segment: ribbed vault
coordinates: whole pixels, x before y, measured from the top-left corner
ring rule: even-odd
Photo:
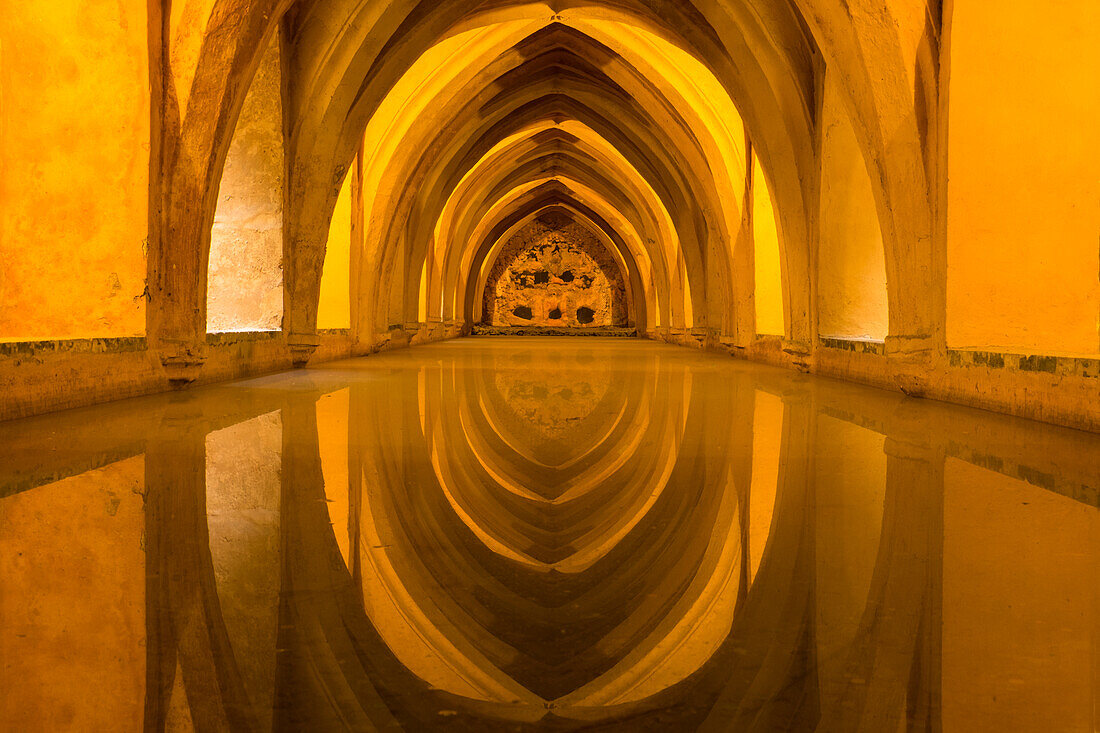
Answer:
[[[944,263],[932,249],[929,110],[901,101],[913,86],[930,106],[936,83],[930,48],[938,41],[938,11],[898,18],[895,34],[883,32],[884,9],[870,10],[833,0],[741,0],[729,3],[660,2],[488,1],[403,2],[254,0],[195,0],[189,14],[166,17],[166,64],[180,64],[183,43],[200,44],[192,67],[174,69],[173,83],[162,89],[166,134],[159,147],[160,207],[151,244],[150,335],[169,370],[184,380],[193,378],[204,361],[205,287],[217,183],[245,94],[265,48],[277,43],[281,58],[286,166],[284,232],[284,332],[297,361],[305,363],[317,344],[318,307],[332,217],[342,189],[354,188],[349,293],[351,334],[361,350],[464,332],[475,318],[484,268],[502,239],[547,206],[563,206],[593,226],[628,276],[632,321],[642,334],[687,343],[749,344],[755,337],[751,191],[767,191],[777,220],[786,350],[809,357],[817,340],[815,297],[821,92],[824,73],[836,74],[871,177],[885,246],[892,348],[919,352],[942,335],[935,270]],[[205,7],[210,11],[201,42],[175,26]],[[913,44],[920,53],[915,82],[904,60]],[[756,159],[767,182],[752,179]]]

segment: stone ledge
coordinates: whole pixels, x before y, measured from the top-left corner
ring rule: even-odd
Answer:
[[[984,355],[975,360],[970,358],[972,352],[956,352],[953,358],[939,360],[929,365],[915,365],[889,356],[883,357],[838,349],[819,349],[815,359],[814,373],[938,400],[1092,432],[1100,432],[1100,403],[1096,398],[1097,381],[1094,371],[1084,369],[1086,364],[1096,364],[1097,360],[1050,356],[1043,359],[1025,359],[1021,370],[1019,357],[1013,359],[998,354],[991,366],[983,362],[991,356]],[[758,354],[749,353],[746,358],[763,361]]]
[[[833,337],[819,337],[819,341],[820,345],[826,348],[838,349],[863,354],[872,354],[881,356],[885,356],[886,352],[886,346],[884,341],[879,341],[868,339]]]
[[[126,337],[32,341],[0,342],[0,357],[34,357],[51,354],[96,354],[141,352],[147,350],[147,339],[143,337]]]
[[[243,331],[239,332],[231,332],[209,333],[206,336],[206,343],[210,346],[219,346],[250,342],[263,341],[278,340],[283,337],[283,331]]]

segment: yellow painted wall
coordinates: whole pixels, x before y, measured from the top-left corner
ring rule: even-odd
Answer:
[[[180,109],[186,109],[201,53],[202,44],[215,0],[174,0],[170,4],[169,26],[167,36],[172,77]]]
[[[955,0],[951,49],[948,217],[948,341],[951,346],[1049,353],[1100,354],[1100,249],[1100,18],[1100,3],[1095,0],[1062,0],[1039,3],[1028,0]]]
[[[774,206],[764,174],[758,159],[754,155],[753,174],[753,207],[752,216],[755,247],[755,275],[756,333],[768,335],[785,335],[781,266],[778,231]]]
[[[144,458],[136,457],[0,499],[0,731],[95,731],[142,730],[146,676],[145,517],[143,496],[145,472]]]
[[[143,0],[5,0],[0,8],[0,340],[103,337],[141,335],[145,327],[144,299],[139,298],[145,289],[150,112],[147,37],[147,3]]]
[[[351,238],[351,188],[352,176],[349,172],[342,186],[330,225],[330,230],[322,276],[317,328],[322,329],[339,329],[350,328],[350,260]]]
[[[822,202],[818,265],[818,301],[819,329],[822,336],[845,337],[884,340],[888,333],[888,305],[884,250],[871,181],[848,114],[843,108],[835,78],[830,75],[826,83],[823,109]]]
[[[963,731],[1095,731],[1097,704],[1100,700],[1095,670],[1100,669],[1100,628],[1096,617],[1100,592],[1100,510],[1035,486],[950,458],[945,467],[942,666],[943,729]]]

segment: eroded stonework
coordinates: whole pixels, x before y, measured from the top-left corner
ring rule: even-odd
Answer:
[[[595,328],[626,325],[625,287],[622,274],[609,252],[590,230],[565,213],[551,212],[542,215],[519,230],[501,251],[489,275],[484,293],[483,323],[494,326],[543,326],[573,328]]]

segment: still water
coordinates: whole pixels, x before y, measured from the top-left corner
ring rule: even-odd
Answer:
[[[245,381],[0,424],[0,731],[278,730],[539,731],[1097,731],[1100,717],[1100,437],[652,343],[629,340],[500,338],[452,341]]]

